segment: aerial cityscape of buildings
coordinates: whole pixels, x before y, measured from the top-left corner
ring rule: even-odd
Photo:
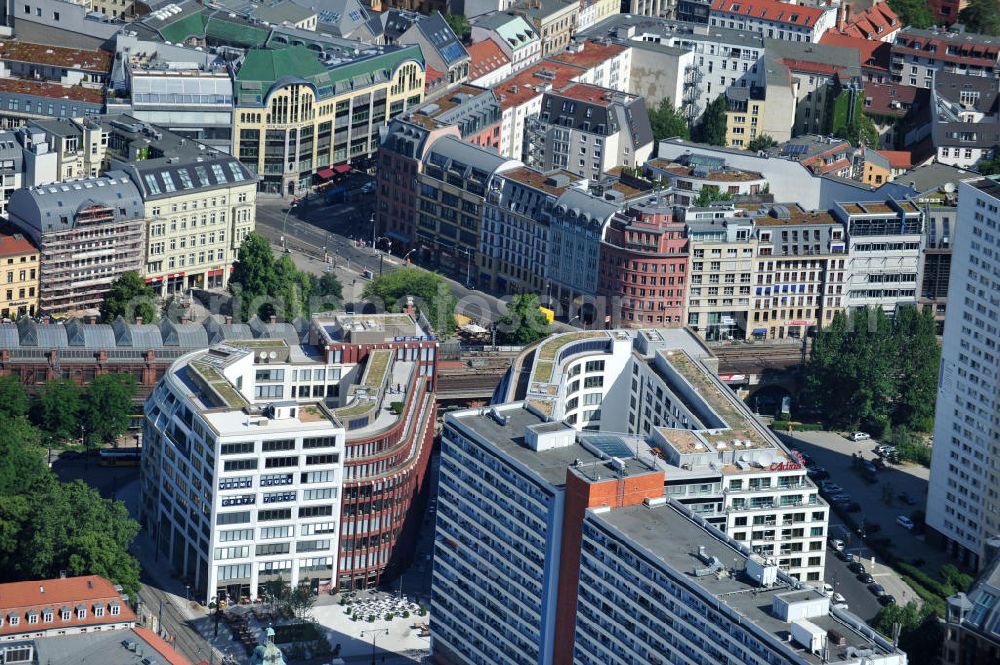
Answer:
[[[136,519],[133,554],[146,572],[138,595],[96,553],[36,579],[19,565],[0,572],[0,664],[268,662],[376,657],[376,650],[438,665],[696,663],[893,665],[997,662],[1000,547],[997,314],[1000,309],[1000,11],[987,0],[937,0],[915,8],[895,0],[464,0],[27,0],[8,4],[0,31],[0,375],[32,401],[0,424],[38,421],[51,386],[89,387],[106,375],[125,377],[134,406],[122,441],[72,422],[32,440],[60,480],[82,478]],[[920,316],[941,355],[938,382],[914,388],[931,413],[921,425],[859,413],[852,430],[836,429],[813,403],[808,363],[861,337],[858,312],[893,326]],[[350,621],[316,644],[283,632],[308,611],[276,611],[284,587],[316,593]],[[417,649],[362,606],[401,602],[385,621],[407,621]],[[930,470],[905,475],[895,448],[921,446]],[[236,656],[214,644],[223,617],[247,652]],[[118,302],[127,284],[147,287],[146,310]],[[938,652],[913,650],[914,634],[932,628]],[[920,602],[919,628],[890,608]],[[860,364],[904,356],[888,343]],[[138,466],[102,476],[117,454]],[[537,335],[516,332],[537,317],[550,324]]]

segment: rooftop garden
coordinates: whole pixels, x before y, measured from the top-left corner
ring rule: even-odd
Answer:
[[[607,336],[604,331],[584,331],[553,336],[541,344],[536,354],[534,371],[532,381],[550,383],[556,360],[560,351],[567,345],[578,341]]]
[[[368,389],[378,391],[382,386],[394,351],[387,349],[369,351],[368,358],[368,362],[363,380],[360,385]]]
[[[250,405],[247,401],[213,365],[203,357],[190,363],[189,367],[201,378],[207,388],[217,396],[222,405],[234,408],[240,408]]]

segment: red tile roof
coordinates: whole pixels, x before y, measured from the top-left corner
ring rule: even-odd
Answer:
[[[884,42],[866,39],[830,29],[821,36],[819,44],[845,48],[853,48],[859,50],[861,66],[864,68],[888,70],[891,58],[891,44]]]
[[[81,86],[66,86],[56,83],[49,83],[13,78],[0,78],[0,92],[5,92],[39,96],[56,99],[66,98],[71,100],[96,104],[102,104],[104,99],[103,90],[92,88],[85,88]]]
[[[0,60],[32,63],[74,70],[83,70],[104,73],[109,73],[111,66],[111,54],[102,50],[85,50],[10,40],[0,41]]]
[[[886,2],[879,2],[860,12],[849,17],[843,27],[843,32],[852,36],[870,40],[879,40],[902,27],[898,17]]]
[[[29,254],[37,254],[39,250],[22,233],[15,231],[12,233],[8,230],[0,229],[0,257],[11,257]]]
[[[619,55],[625,51],[627,47],[617,44],[602,44],[595,41],[582,42],[582,50],[572,52],[569,48],[579,48],[571,45],[566,51],[548,57],[547,59],[561,63],[590,69]]]
[[[467,50],[471,58],[469,78],[473,80],[486,75],[508,64],[510,60],[493,40],[485,39],[468,46]]]
[[[136,616],[109,580],[99,576],[82,576],[54,579],[0,584],[0,615],[4,620],[0,630],[0,636],[42,631],[70,626],[87,626],[135,622]],[[32,609],[40,615],[38,623],[28,624],[26,616]],[[45,623],[41,616],[44,609],[54,610],[53,622]],[[82,620],[76,616],[77,604],[86,608],[86,616]],[[69,621],[63,621],[60,616],[63,607],[70,609],[71,617]],[[109,607],[116,602],[120,608],[119,614],[111,615]],[[104,616],[96,617],[94,613],[94,606],[104,607]],[[19,617],[19,624],[12,627],[9,618],[13,614]]]
[[[425,68],[425,95],[433,91],[447,83],[446,77],[444,73],[439,71],[428,65]]]
[[[715,12],[721,12],[731,15],[747,16],[753,18],[774,22],[807,27],[814,26],[816,22],[823,14],[824,10],[814,7],[795,5],[775,0],[713,0],[711,10]],[[794,20],[790,17],[797,16]]]
[[[550,94],[606,107],[611,105],[612,96],[617,94],[624,95],[613,90],[589,84],[579,83],[572,83],[558,91],[553,90]]]
[[[164,659],[170,665],[192,665],[191,661],[180,654],[174,649],[164,640],[150,630],[145,628],[137,627],[132,630],[154,649],[157,651],[158,655]]]
[[[542,94],[542,86],[549,85],[555,90],[560,89],[586,71],[581,68],[551,61],[543,61],[520,71],[493,88],[503,110],[522,105],[533,98]]]
[[[910,151],[880,150],[875,151],[884,157],[889,161],[890,165],[893,169],[908,169],[912,167],[912,154]]]

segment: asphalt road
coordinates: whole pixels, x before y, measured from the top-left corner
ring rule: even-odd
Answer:
[[[366,269],[377,275],[380,270],[387,272],[404,265],[400,257],[382,252],[389,247],[384,239],[378,241],[378,250],[374,255],[371,246],[371,232],[370,213],[374,198],[374,194],[365,202],[326,204],[318,197],[299,203],[289,211],[289,201],[262,198],[257,201],[256,231],[278,246],[283,244],[295,255],[311,256],[317,262],[314,269],[319,270],[325,251],[329,253],[332,264],[345,287],[345,296],[352,297],[352,285],[358,294],[366,281],[361,274]],[[448,281],[452,295],[457,299],[456,311],[485,326],[499,319],[505,311],[500,298],[479,290],[468,288],[465,284],[446,275],[441,275]],[[557,332],[579,330],[574,327],[557,321],[552,327]],[[359,247],[352,238],[368,244]]]

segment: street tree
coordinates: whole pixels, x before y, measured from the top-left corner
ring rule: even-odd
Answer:
[[[968,5],[959,12],[959,20],[969,32],[993,36],[1000,36],[1000,8],[995,0],[969,0]]]
[[[664,139],[678,137],[685,139],[690,139],[690,132],[687,120],[674,106],[670,99],[663,98],[657,108],[650,110],[648,114],[654,138],[657,142]]]
[[[37,391],[30,410],[32,422],[42,431],[44,437],[50,442],[64,442],[76,436],[78,425],[78,417],[81,407],[81,389],[69,379],[56,379],[45,382]]]
[[[133,598],[139,589],[139,563],[127,552],[139,530],[139,524],[131,519],[123,502],[103,499],[97,491],[80,481],[64,484],[59,482],[45,464],[39,442],[40,434],[23,419],[10,420],[0,417],[0,496],[5,497],[0,503],[0,582],[58,577],[62,570],[72,575],[100,574],[123,586]]]
[[[17,418],[27,415],[30,403],[26,390],[16,375],[2,375],[0,379],[0,418]]]
[[[112,284],[100,306],[100,313],[103,320],[109,323],[120,316],[131,322],[140,317],[144,323],[152,323],[156,321],[158,310],[158,304],[156,295],[140,274],[134,271],[128,271],[120,275]]]
[[[549,323],[545,315],[539,310],[540,304],[537,294],[517,294],[506,306],[507,312],[498,322],[497,330],[502,340],[507,343],[519,345],[526,345],[531,344],[549,335],[551,331]]]
[[[912,600],[904,605],[893,604],[881,608],[872,622],[872,627],[884,635],[892,635],[895,623],[900,625],[900,636],[899,647],[907,654],[912,665],[936,665],[944,637],[943,629],[940,619],[937,615],[932,604],[928,603],[921,605]]]
[[[386,311],[401,311],[407,303],[407,297],[412,296],[417,309],[423,313],[437,334],[445,338],[455,330],[455,311],[456,299],[451,293],[446,280],[438,274],[412,267],[398,269],[379,276],[367,284],[363,292],[363,297],[385,307]]]
[[[97,376],[89,383],[84,399],[84,407],[81,414],[86,430],[96,440],[105,443],[115,443],[117,439],[126,433],[134,407],[133,402],[136,391],[135,379],[130,374],[114,373]]]
[[[726,145],[726,119],[727,103],[724,94],[720,94],[717,98],[708,104],[696,128],[696,140],[712,145],[722,146]]]

